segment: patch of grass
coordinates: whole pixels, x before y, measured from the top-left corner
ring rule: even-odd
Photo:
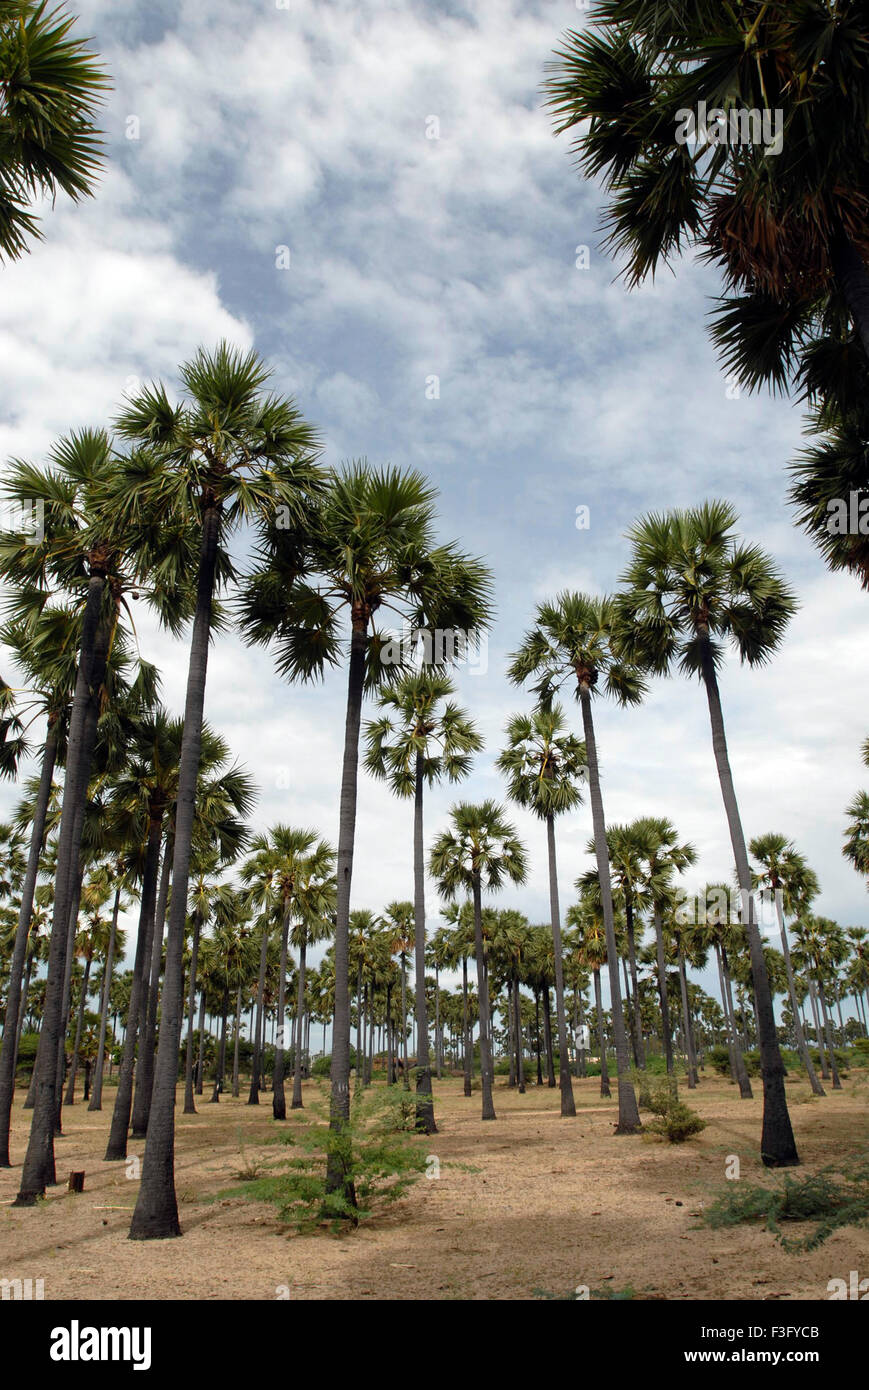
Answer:
[[[724,1194],[703,1211],[703,1221],[714,1229],[752,1222],[762,1223],[781,1243],[784,1249],[791,1253],[809,1251],[818,1247],[837,1229],[846,1225],[861,1225],[869,1221],[869,1152],[854,1159],[827,1166],[816,1174],[797,1176],[787,1173],[775,1187],[730,1185]],[[806,1235],[797,1238],[784,1235],[782,1223],[813,1223],[814,1227]]]

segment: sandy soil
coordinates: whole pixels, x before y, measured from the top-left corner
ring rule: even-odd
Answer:
[[[441,1131],[423,1144],[441,1160],[438,1180],[421,1179],[405,1197],[349,1234],[289,1235],[269,1205],[215,1195],[237,1184],[238,1170],[255,1157],[268,1165],[278,1162],[269,1095],[258,1109],[224,1096],[219,1106],[201,1102],[198,1117],[178,1116],[177,1184],[184,1234],[180,1240],[139,1243],[126,1240],[136,1186],[123,1165],[101,1162],[111,1110],[91,1115],[80,1102],[64,1112],[66,1133],[57,1143],[57,1167],[64,1180],[36,1209],[12,1209],[21,1169],[0,1170],[0,1277],[44,1278],[46,1299],[271,1299],[288,1295],[292,1299],[527,1299],[566,1295],[581,1284],[595,1291],[633,1289],[636,1297],[666,1299],[825,1299],[830,1278],[869,1273],[869,1228],[844,1228],[811,1254],[787,1255],[771,1234],[753,1227],[698,1228],[698,1210],[724,1189],[726,1156],[740,1156],[742,1181],[768,1181],[758,1157],[761,1100],[742,1101],[725,1081],[708,1079],[687,1099],[709,1126],[688,1144],[674,1146],[644,1137],[614,1137],[615,1103],[600,1101],[596,1079],[575,1082],[577,1120],[560,1119],[557,1091],[532,1086],[524,1097],[500,1084],[496,1088],[497,1122],[481,1123],[479,1093],[465,1100],[459,1079],[436,1084],[436,1112]],[[793,1122],[805,1167],[813,1170],[869,1142],[869,1076],[854,1072],[843,1093],[808,1102],[805,1084],[789,1081]],[[29,1120],[17,1103],[12,1161],[22,1160]],[[79,1197],[66,1193],[66,1174],[84,1168],[87,1188]],[[314,1122],[309,1110],[288,1119],[291,1128]],[[326,1098],[322,1083],[309,1083],[308,1101]],[[142,1143],[131,1142],[130,1153],[141,1155]]]

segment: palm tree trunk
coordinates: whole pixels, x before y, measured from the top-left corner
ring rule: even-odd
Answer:
[[[409,1063],[408,1052],[406,990],[406,954],[401,951],[401,1002],[402,1036],[403,1086],[405,1090],[409,1090]]]
[[[744,1043],[740,1039],[733,999],[732,983],[726,949],[722,944],[721,955],[725,1008],[733,1041],[733,1055],[741,1099],[753,1099],[753,1091],[744,1058]]]
[[[479,872],[474,871],[473,880],[473,898],[476,962],[479,1000],[479,1029],[482,1091],[482,1120],[492,1120],[496,1118],[492,1094],[492,1067],[489,1037],[489,994],[486,976],[482,923],[481,882]]]
[[[139,1031],[144,972],[148,958],[149,920],[155,912],[160,854],[162,838],[161,822],[155,819],[150,825],[143,873],[138,932],[123,1050],[108,1143],[103,1161],[124,1161],[127,1155],[127,1141],[132,1103],[137,1036]]]
[[[89,949],[86,960],[77,1014],[75,1038],[72,1055],[69,1078],[65,1101],[66,1106],[74,1104],[78,1059],[81,1042],[89,981],[92,963],[92,953]]]
[[[598,1027],[600,1062],[600,1093],[602,1097],[610,1098],[611,1093],[608,1070],[607,1049],[603,1019],[602,994],[600,974],[600,968],[595,968],[593,972],[595,997]]]
[[[809,974],[809,994],[820,1061],[822,1078],[830,1081],[830,1072],[824,1043],[822,1026],[818,1008],[817,991],[813,977]]]
[[[351,1208],[356,1205],[349,1131],[350,1114],[350,1024],[349,961],[349,924],[356,817],[359,741],[364,685],[368,615],[355,603],[351,615],[352,628],[340,804],[337,867],[336,926],[334,950],[335,992],[330,1107],[330,1140],[326,1178],[327,1193],[341,1192]]]
[[[556,1007],[559,1053],[559,1078],[561,1097],[561,1117],[576,1117],[570,1069],[568,1035],[564,988],[563,951],[557,871],[557,864],[554,816],[550,813],[547,817],[547,835],[549,870],[550,910],[553,937]]]
[[[219,1053],[214,1085],[210,1103],[219,1103],[220,1094],[223,1088],[225,1069],[229,996],[229,988],[227,983],[224,988],[221,1021],[221,1035]]]
[[[830,1019],[826,1004],[825,988],[820,970],[819,969],[817,983],[826,1043],[829,1054],[833,1089],[842,1089],[834,1049],[834,1043]]]
[[[642,1023],[642,1014],[640,1006],[639,984],[636,957],[635,932],[633,914],[633,902],[631,893],[625,888],[625,912],[630,971],[633,993],[633,1017],[634,1025],[632,1038],[635,1063],[639,1071],[645,1071],[645,1054]]]
[[[34,952],[31,950],[28,954],[18,1013],[12,1072],[14,1078],[16,1074],[22,1034],[26,1014],[28,995],[35,958]]]
[[[473,1052],[470,1037],[468,987],[467,956],[463,954],[462,959],[463,1018],[463,1047],[464,1095],[469,1098],[472,1093],[472,1082]]]
[[[433,1104],[430,1044],[425,979],[426,925],[425,912],[425,877],[423,823],[423,757],[421,752],[417,752],[415,770],[414,839],[413,847],[414,861],[415,987],[417,1033],[416,1112],[416,1129],[429,1135],[437,1132]],[[437,1054],[437,1021],[435,1035],[435,1049]]]
[[[699,1080],[696,1055],[690,1014],[685,963],[681,948],[678,953],[680,986],[683,1020],[683,1027],[687,1055],[688,1083],[689,1089],[696,1089]]]
[[[654,903],[653,916],[656,944],[656,954],[658,987],[667,1075],[672,1075],[674,1070],[672,1038],[672,1027],[670,1015],[667,985],[662,919],[659,905]]]
[[[242,985],[238,985],[235,1015],[234,1034],[234,1048],[232,1094],[234,1098],[239,1098],[239,1063],[240,1029],[242,1006]]]
[[[543,990],[544,1016],[544,1035],[547,1070],[547,1084],[549,1089],[554,1089],[556,1085],[553,1050],[553,1042],[551,1024],[551,1012],[550,993],[548,985],[544,985]]]
[[[189,871],[199,764],[210,629],[211,609],[215,578],[219,525],[218,503],[211,497],[204,499],[201,549],[178,781],[171,906],[167,936],[162,1015],[151,1108],[141,1183],[129,1235],[134,1239],[161,1238],[180,1234],[174,1179],[174,1111],[183,1010],[183,951],[187,909]]]
[[[206,1021],[206,1003],[207,997],[206,984],[203,980],[200,995],[198,1029],[198,1035],[197,1058],[195,1066],[195,1078],[194,1091],[196,1095],[202,1095],[204,1087],[205,1045]],[[258,1019],[257,1034],[257,1040],[261,1035],[261,1030]]]
[[[258,1105],[261,1079],[262,1064],[265,991],[267,967],[268,931],[267,923],[263,920],[262,929],[256,1012],[254,1028],[254,1046],[253,1050],[251,1082],[247,1105]]]
[[[3,1038],[0,1047],[0,1167],[10,1167],[9,1142],[12,1104],[14,1096],[17,1053],[17,1041],[20,1035],[19,1016],[22,1002],[21,983],[32,919],[33,903],[57,752],[57,716],[50,716],[43,754],[39,786],[36,797],[27,866],[21,889],[21,898],[6,995]]]
[[[115,895],[110,933],[103,974],[101,994],[100,1027],[98,1049],[94,1073],[93,1089],[88,1108],[89,1111],[100,1111],[102,1107],[102,1090],[111,989],[121,892],[120,886],[117,886]]]
[[[612,1016],[618,1079],[619,1112],[616,1134],[634,1133],[642,1129],[635,1092],[629,1076],[630,1060],[621,1000],[607,840],[602,796],[601,792],[591,700],[587,682],[579,684],[589,775],[589,797],[591,805],[596,855],[607,946]]]
[[[813,1094],[822,1096],[826,1094],[816,1074],[800,1019],[799,1005],[797,1001],[795,980],[780,892],[775,889],[775,898],[780,934],[788,984],[789,997],[793,1014],[794,1032],[798,1054],[807,1074]]]
[[[706,635],[702,655],[702,672],[708,700],[714,753],[736,867],[738,884],[747,907],[745,924],[757,1005],[764,1102],[760,1157],[766,1167],[797,1166],[799,1160],[788,1110],[785,1089],[785,1073],[777,1036],[772,998],[752,890],[751,871],[729,761],[723,716],[711,646]]]
[[[512,983],[513,1009],[515,1033],[515,1045],[518,1088],[520,1095],[526,1092],[524,1064],[521,1011],[521,1006],[518,975],[514,975]]]
[[[199,947],[202,921],[199,909],[193,913],[193,934],[191,948],[190,975],[188,991],[188,1006],[187,1010],[188,1024],[185,1061],[185,1087],[184,1114],[196,1114],[193,1071],[194,1033],[195,1005]]]
[[[290,913],[288,909],[284,915],[281,936],[277,1010],[278,1029],[276,1039],[272,1091],[273,1119],[278,1120],[286,1120],[286,1100],[284,1086],[284,1037],[286,1026],[286,977],[288,953],[288,940],[290,921]],[[296,1053],[301,1054],[301,1025],[297,1017],[298,1035],[296,1043]]]
[[[151,938],[150,966],[142,1006],[143,1021],[136,1072],[136,1086],[132,1116],[132,1138],[145,1138],[152,1099],[161,968],[163,959],[163,943],[171,870],[172,842],[170,833],[166,835],[158,896]]]
[[[302,1077],[302,1052],[300,1036],[297,1036],[295,1046],[293,1091],[291,1109],[303,1108]],[[298,1020],[301,1016],[304,1006],[306,966],[306,950],[307,942],[305,933],[302,938],[299,955],[299,964],[296,1015]]]

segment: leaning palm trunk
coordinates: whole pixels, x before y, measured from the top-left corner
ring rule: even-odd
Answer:
[[[608,1070],[607,1049],[603,1019],[602,996],[600,969],[595,967],[593,974],[594,978],[594,988],[598,1027],[598,1033],[600,1060],[600,1093],[602,1097],[610,1098],[611,1093]]]
[[[142,1003],[142,1027],[137,1065],[136,1084],[132,1116],[132,1138],[144,1138],[146,1134],[152,1096],[158,1009],[164,933],[170,879],[172,840],[170,834],[166,839],[150,948],[150,967]],[[162,815],[162,807],[158,806],[154,812]]]
[[[816,1074],[802,1026],[799,1007],[796,995],[796,987],[792,961],[780,894],[776,890],[775,895],[778,919],[794,1026],[794,1031],[798,1054],[806,1071],[814,1095],[822,1096],[826,1094]]]
[[[298,1022],[302,1016],[304,1005],[306,977],[306,951],[307,941],[305,932],[302,938],[299,954],[299,966],[296,1013],[296,1028],[294,1064],[293,1091],[291,1105],[292,1109],[303,1108],[302,1075],[302,1062],[301,1029]]]
[[[278,1120],[286,1120],[286,1100],[284,1088],[284,1037],[286,1026],[286,978],[290,914],[287,910],[284,914],[281,937],[277,1014],[278,1027],[275,1050],[272,1091],[273,1119]],[[297,1055],[301,1049],[301,1024],[296,1044]]]
[[[190,973],[187,1010],[188,1024],[185,1059],[185,1087],[184,1114],[196,1114],[193,1069],[194,1031],[196,988],[201,926],[201,914],[197,910],[193,915],[193,935],[191,947]]]
[[[162,835],[159,820],[150,824],[143,874],[138,932],[123,1050],[108,1143],[103,1161],[121,1161],[126,1158],[128,1133],[132,1103],[136,1048],[139,1031],[145,967],[148,957],[149,919],[155,912],[161,841]]]
[[[179,770],[172,881],[173,887],[166,946],[162,1015],[144,1162],[138,1199],[131,1224],[130,1237],[139,1239],[180,1235],[174,1179],[174,1112],[183,1009],[183,951],[196,794],[199,765],[211,615],[219,531],[219,510],[214,498],[208,498],[203,512],[202,541]]]
[[[772,997],[757,919],[750,868],[729,761],[723,717],[713,657],[707,636],[704,644],[702,673],[709,707],[713,747],[741,893],[747,909],[745,922],[757,1008],[764,1100],[761,1145],[761,1155],[764,1165],[773,1167],[795,1166],[799,1161],[785,1095],[785,1073],[777,1036]]]
[[[37,792],[27,865],[21,891],[21,899],[7,987],[3,1038],[0,1047],[0,1167],[10,1167],[9,1146],[10,1120],[15,1086],[17,1046],[23,1014],[22,1001],[22,977],[28,944],[36,883],[57,751],[57,736],[56,717],[50,717],[43,753],[39,787]]]
[[[100,1024],[99,1042],[95,1067],[93,1089],[88,1107],[88,1111],[100,1111],[102,1107],[102,1091],[109,1009],[121,891],[118,885],[115,895],[110,933],[104,968],[101,995]]]
[[[475,948],[479,1003],[479,1031],[482,1097],[482,1120],[492,1120],[496,1118],[492,1094],[492,1068],[489,1033],[489,990],[486,975],[482,923],[481,883],[479,872],[474,872],[473,883],[473,899],[475,938]]]
[[[35,1070],[36,1092],[30,1136],[16,1205],[31,1206],[55,1180],[54,1139],[58,1110],[57,1055],[63,1044],[66,1022],[64,990],[71,893],[80,855],[83,816],[96,731],[99,693],[104,679],[110,636],[106,621],[100,621],[106,580],[103,573],[91,572],[83,620],[81,650],[69,728],[64,789],[58,845],[54,905],[42,1026]]]
[[[549,867],[551,924],[553,936],[555,985],[559,1056],[559,1077],[561,1097],[561,1116],[573,1118],[576,1114],[570,1071],[568,1037],[564,990],[563,953],[557,873],[556,845],[553,814],[547,817],[547,832]]]
[[[618,1082],[619,1112],[616,1133],[634,1133],[642,1128],[635,1093],[629,1077],[630,1060],[621,1000],[607,841],[589,686],[584,681],[579,685],[589,774],[589,797],[591,805],[596,856],[606,937],[612,1015]]]
[[[349,923],[356,816],[359,742],[364,686],[368,616],[358,603],[354,603],[351,618],[352,628],[340,804],[337,861],[336,926],[334,954],[335,989],[330,1107],[330,1137],[325,1190],[331,1194],[341,1193],[350,1208],[356,1207],[349,1128],[350,1118],[350,1040]]]
[[[433,1106],[430,1046],[425,977],[426,924],[425,919],[425,879],[423,821],[423,755],[417,751],[415,773],[414,852],[415,996],[417,1032],[417,1062],[416,1085],[417,1094],[416,1129],[429,1135],[437,1132]],[[435,1031],[435,1050],[437,1055],[437,1021]]]

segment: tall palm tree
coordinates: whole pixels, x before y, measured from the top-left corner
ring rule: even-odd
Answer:
[[[623,706],[640,703],[645,687],[637,668],[614,648],[613,638],[617,613],[612,599],[564,591],[553,601],[538,606],[535,626],[527,634],[509,669],[510,678],[517,684],[536,678],[536,689],[544,706],[550,705],[554,692],[566,681],[574,681],[582,712],[596,857],[608,950],[609,984],[618,1073],[619,1113],[617,1133],[636,1133],[641,1127],[635,1092],[629,1076],[629,1058],[618,971],[618,959],[604,810],[600,781],[592,703],[593,697],[604,692]]]
[[[167,523],[178,525],[187,540],[196,535],[200,546],[179,774],[172,872],[173,890],[168,924],[163,1009],[142,1179],[131,1224],[132,1239],[161,1238],[180,1234],[174,1179],[174,1099],[182,1021],[182,962],[208,654],[215,594],[234,574],[226,548],[230,533],[243,522],[264,534],[278,509],[298,525],[304,520],[310,494],[320,486],[320,472],[312,460],[318,441],[291,399],[264,394],[271,373],[254,352],[242,353],[223,343],[211,354],[201,350],[179,370],[185,398],[173,407],[163,385],[150,386],[135,395],[115,422],[116,433],[131,446],[129,454],[119,463],[105,493],[104,510],[136,556],[138,572],[147,579],[156,565],[171,560],[173,536],[165,534]]]
[[[425,957],[426,949],[423,803],[424,787],[436,785],[444,776],[454,783],[469,775],[472,754],[482,749],[482,740],[468,715],[450,698],[456,691],[447,675],[429,668],[407,673],[380,693],[381,718],[366,725],[366,768],[373,776],[387,780],[395,795],[414,799],[414,822],[413,845],[417,1050],[417,1128],[428,1133],[437,1133],[433,1105],[428,1014],[425,990]],[[436,1057],[439,1064],[436,1028]]]
[[[798,915],[819,890],[817,880],[803,857],[785,836],[771,832],[749,841],[749,852],[761,869],[753,875],[754,885],[773,893],[783,952],[797,1050],[814,1094],[824,1096],[825,1092],[816,1074],[802,1027],[793,968],[785,920],[785,910],[792,916]]]
[[[245,589],[242,625],[251,642],[276,642],[278,671],[292,679],[319,678],[326,664],[334,664],[341,656],[340,623],[349,619],[348,685],[338,838],[335,955],[336,994],[332,1046],[331,1140],[327,1164],[327,1190],[344,1194],[349,1207],[356,1206],[348,1152],[350,1045],[349,936],[352,867],[355,838],[360,725],[365,687],[376,688],[394,667],[383,664],[386,653],[394,663],[395,642],[376,628],[378,610],[391,611],[417,629],[425,625],[436,632],[467,633],[488,624],[489,578],[485,565],[461,553],[455,545],[436,545],[434,534],[434,492],[419,473],[374,469],[361,460],[334,477],[317,507],[317,524],[311,538],[277,526],[262,551],[260,569]]]
[[[458,896],[470,893],[473,903],[476,964],[479,1002],[482,1097],[482,1120],[496,1119],[492,1095],[493,1065],[490,1043],[489,989],[483,933],[482,890],[497,891],[506,880],[518,884],[524,882],[526,875],[525,851],[503,811],[494,801],[488,800],[479,804],[459,803],[450,810],[451,828],[438,836],[430,852],[430,871],[446,901],[454,901]]]
[[[93,194],[103,159],[101,137],[93,122],[110,82],[85,40],[74,36],[75,18],[60,5],[53,9],[32,0],[4,0],[0,10],[0,88],[3,116],[0,128],[0,256],[16,260],[29,249],[28,240],[43,237],[32,208],[41,196],[54,200],[59,190],[76,202]]]
[[[751,871],[730,764],[717,673],[728,644],[734,645],[742,661],[754,666],[768,662],[778,647],[797,603],[773,561],[759,547],[740,542],[735,533],[736,515],[729,503],[711,502],[692,509],[645,517],[630,530],[633,557],[623,580],[625,587],[620,602],[624,651],[651,672],[667,676],[675,667],[703,681],[709,709],[713,748],[745,916],[757,1004],[764,1100],[761,1152],[766,1166],[793,1166],[799,1162],[785,1095],[784,1073],[753,895]]]
[[[499,756],[498,765],[508,778],[508,794],[518,804],[528,808],[546,823],[549,868],[550,912],[554,954],[554,969],[559,1051],[559,1075],[562,1116],[576,1116],[570,1073],[568,1036],[564,995],[563,961],[555,834],[555,817],[575,808],[581,801],[580,785],[586,776],[586,751],[582,742],[566,731],[566,721],[562,708],[556,704],[546,709],[535,710],[530,716],[514,716],[507,725],[508,746]]]
[[[833,1089],[842,1089],[834,1047],[834,1042],[828,1004],[828,987],[836,978],[838,967],[847,959],[848,951],[843,931],[835,921],[804,911],[794,929],[798,958],[808,971],[811,984],[816,985],[820,1004],[820,1020],[828,1053]],[[818,1045],[822,1060],[824,1053],[824,1042],[818,1029]]]
[[[718,969],[723,1014],[725,1019],[732,1079],[739,1086],[741,1099],[753,1099],[753,1092],[743,1057],[733,1007],[730,964],[730,956],[737,954],[744,941],[744,927],[739,912],[733,909],[732,892],[726,883],[706,884],[698,908],[696,926],[698,943],[705,947],[711,946],[714,950]]]

